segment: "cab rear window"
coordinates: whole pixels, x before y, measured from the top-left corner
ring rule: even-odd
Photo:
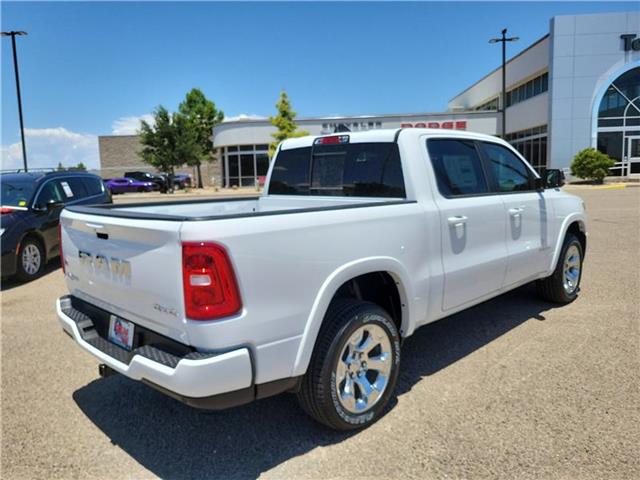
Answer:
[[[385,197],[404,198],[406,194],[399,152],[396,143],[377,143],[326,145],[285,150],[280,151],[276,158],[269,187],[269,194],[290,195],[344,196],[371,197]]]

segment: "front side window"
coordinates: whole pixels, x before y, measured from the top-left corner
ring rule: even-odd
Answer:
[[[49,181],[44,185],[37,198],[35,203],[39,206],[43,207],[51,203],[62,203],[65,201],[66,197],[61,186],[58,181]]]
[[[529,191],[533,190],[533,175],[522,160],[517,157],[512,151],[502,145],[486,142],[482,142],[483,151],[488,162],[490,170],[493,174],[497,184],[498,191],[502,192]]]
[[[427,148],[435,174],[439,192],[446,197],[482,194],[489,191],[482,167],[481,160],[473,141],[454,139],[428,139]]]

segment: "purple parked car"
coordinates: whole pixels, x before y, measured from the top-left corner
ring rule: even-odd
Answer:
[[[105,181],[105,185],[108,187],[112,194],[115,194],[131,192],[148,192],[160,189],[156,183],[148,181],[140,181],[129,178],[113,178]]]

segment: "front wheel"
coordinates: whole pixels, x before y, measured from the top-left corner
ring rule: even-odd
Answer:
[[[555,269],[552,275],[536,282],[538,293],[544,299],[555,303],[564,304],[570,303],[577,298],[582,274],[582,266],[584,254],[582,245],[575,235],[568,233],[564,241],[562,249]]]
[[[314,350],[308,370],[302,382],[298,397],[301,407],[314,419],[336,430],[351,430],[368,426],[380,417],[394,390],[399,370],[400,356],[400,339],[397,327],[387,312],[373,303],[348,299],[334,301],[327,313]]]

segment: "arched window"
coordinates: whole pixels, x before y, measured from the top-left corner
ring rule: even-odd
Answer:
[[[624,73],[613,82],[605,93],[600,104],[598,114],[598,149],[616,160],[616,166],[611,170],[611,174],[626,176],[632,174],[640,174],[640,103],[640,67],[636,67]]]

